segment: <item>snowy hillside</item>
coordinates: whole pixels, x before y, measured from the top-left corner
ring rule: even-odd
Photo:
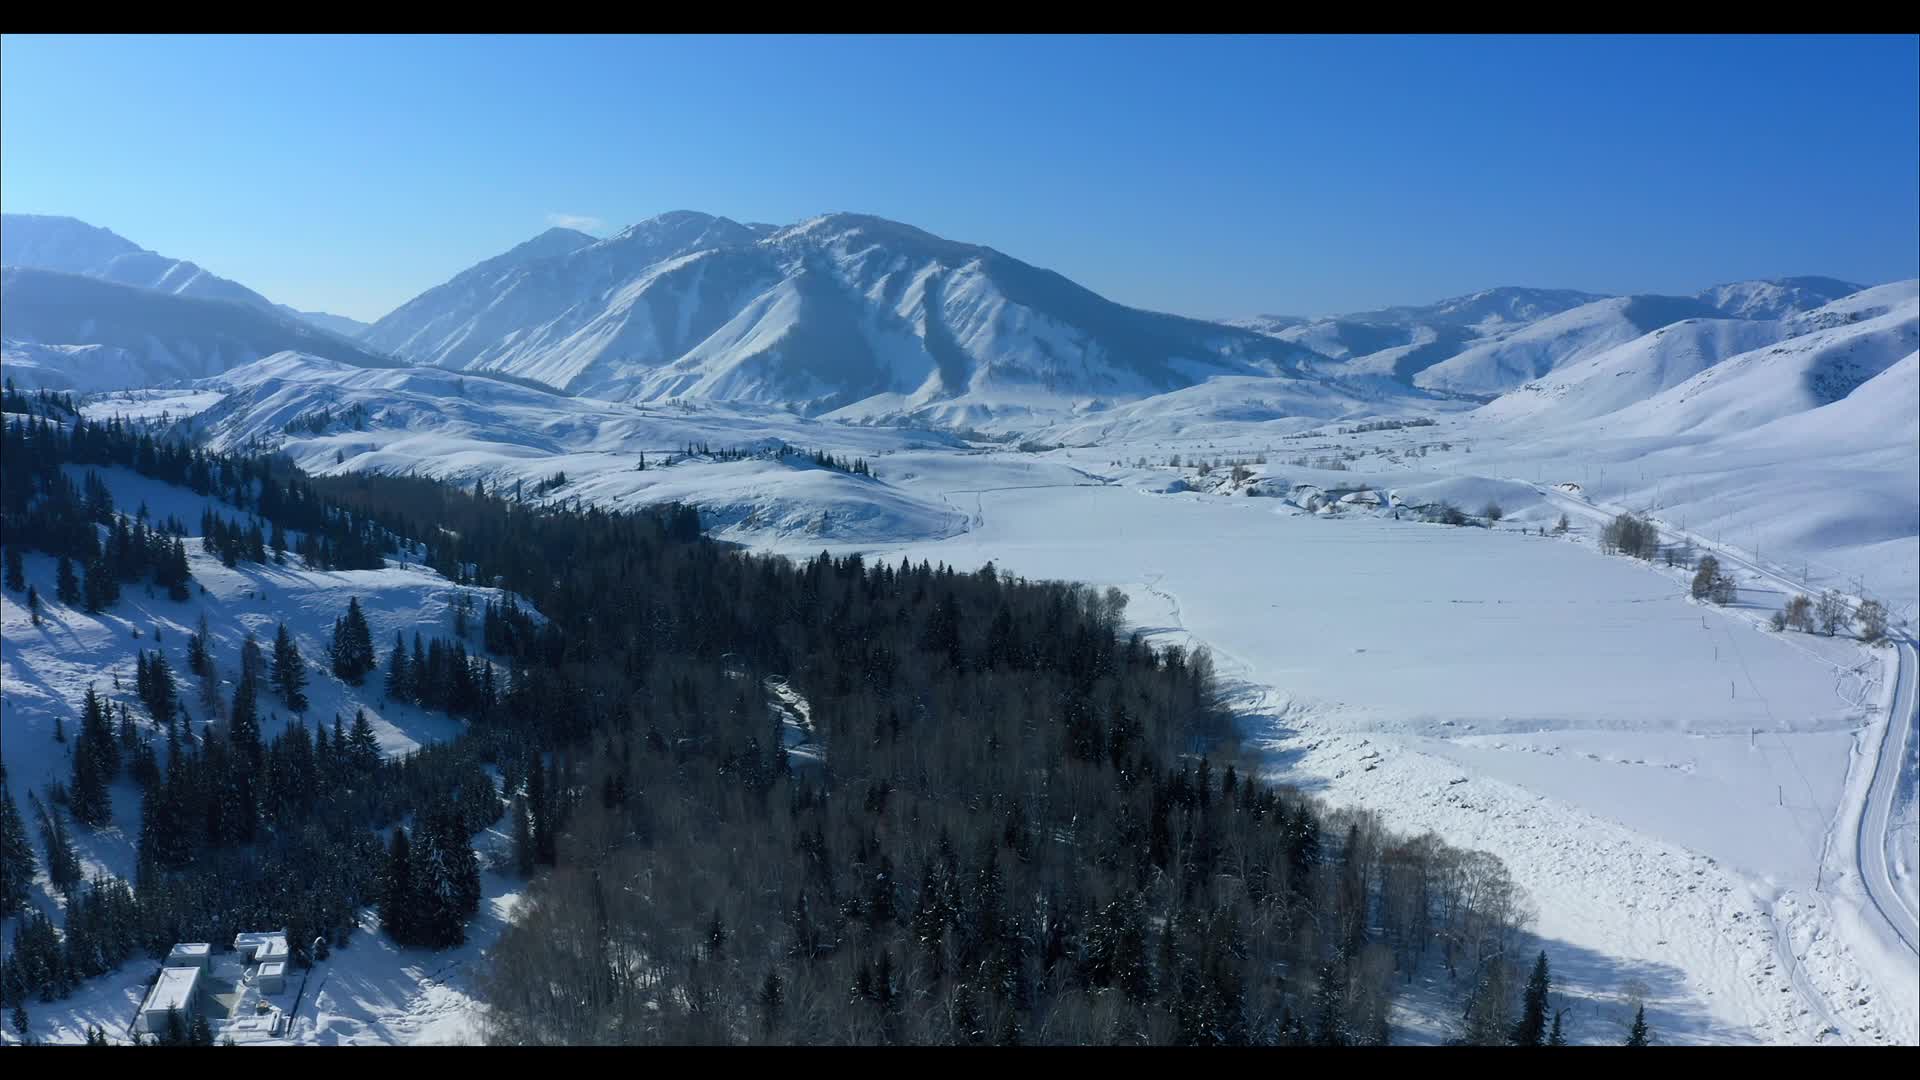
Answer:
[[[1790,331],[1781,322],[1766,320],[1690,318],[1666,326],[1553,371],[1547,377],[1512,390],[1486,406],[1478,415],[1491,421],[1510,420],[1541,424],[1561,424],[1609,414],[1677,385],[1733,355],[1779,341]]]
[[[382,649],[396,634],[454,637],[456,599],[465,593],[479,606],[502,597],[498,590],[456,586],[424,566],[390,564],[382,570],[326,572],[306,569],[292,556],[287,566],[243,562],[229,569],[189,537],[188,560],[196,585],[188,602],[176,602],[129,585],[116,605],[94,616],[55,599],[55,559],[35,552],[24,558],[25,576],[42,598],[38,626],[17,591],[0,592],[0,685],[0,748],[12,793],[26,813],[26,793],[70,780],[80,702],[89,685],[113,702],[126,702],[141,735],[157,734],[135,692],[135,652],[159,650],[167,656],[194,717],[203,717],[186,659],[187,638],[204,615],[224,695],[231,695],[241,643],[250,631],[267,649],[283,621],[306,660],[310,706],[301,721],[310,726],[365,711],[382,752],[391,757],[455,737],[465,726],[447,715],[385,700],[378,678],[356,688],[335,678],[324,661],[331,629],[350,597],[357,598]],[[481,913],[464,948],[447,952],[400,948],[379,933],[378,917],[366,911],[352,945],[316,967],[291,1037],[298,1042],[446,1041],[470,1037],[474,1003],[467,973],[502,926],[522,882],[485,872]],[[31,1005],[34,1037],[47,1042],[81,1042],[87,1026],[98,1026],[120,1042],[154,972],[153,961],[138,954],[107,975],[85,982],[70,999]],[[137,783],[124,777],[111,785],[112,822],[98,829],[75,827],[71,834],[85,870],[134,879],[142,798]],[[197,524],[204,508],[232,515],[232,506],[118,468],[99,469],[118,507]],[[47,877],[45,852],[36,852],[41,868],[31,902],[60,923],[64,902]],[[280,701],[262,697],[262,736],[269,740],[294,721]],[[489,860],[505,835],[488,831],[475,839]],[[0,919],[0,937],[12,944],[15,918]],[[55,740],[56,719],[67,739]]]
[[[1816,330],[1727,359],[1680,384],[1617,412],[1607,425],[1613,433],[1671,436],[1695,431],[1725,433],[1748,430],[1763,423],[1839,401],[1920,346],[1920,300],[1911,300],[1885,313],[1857,322]]]
[[[612,238],[579,246],[580,235],[553,231],[420,296],[373,326],[363,340],[419,362],[507,372],[582,394],[647,401],[678,397],[781,405],[801,411],[873,418],[941,412],[952,423],[1010,412],[1059,411],[1089,400],[1132,400],[1191,384],[1209,374],[1283,373],[1309,353],[1254,333],[1114,305],[1060,277],[982,247],[947,241],[905,225],[860,215],[835,213],[772,232],[689,211],[645,221]]]
[[[1695,357],[1693,371],[1769,339],[1766,330],[1740,325],[1752,320],[1782,320],[1806,313],[1862,289],[1830,278],[1804,277],[1729,283],[1705,289],[1695,297],[1608,297],[1574,291],[1503,287],[1425,305],[1394,307],[1315,320],[1273,315],[1228,321],[1308,348],[1339,363],[1317,368],[1333,377],[1384,380],[1484,398],[1674,323],[1716,318],[1729,324],[1715,331],[1690,331],[1691,345],[1667,341],[1655,366],[1668,370],[1682,355]],[[1602,392],[1609,402],[1646,390],[1644,379]],[[1556,386],[1587,376],[1556,377]],[[1623,362],[1616,358],[1603,366],[1610,370]],[[1592,404],[1576,408],[1591,416]]]
[[[0,332],[6,339],[4,361],[8,374],[23,388],[44,387],[87,392],[154,385],[209,376],[283,350],[296,349],[360,367],[392,366],[398,362],[319,329],[255,305],[171,294],[67,273],[10,267],[0,272]]]
[[[901,492],[885,481],[885,455],[911,448],[957,449],[962,444],[950,435],[890,427],[860,427],[823,423],[792,414],[714,405],[652,406],[564,396],[488,376],[429,368],[363,369],[289,352],[265,358],[199,385],[223,398],[193,417],[190,429],[216,450],[275,447],[304,469],[319,474],[366,471],[429,476],[500,491],[521,490],[530,501],[582,501],[620,509],[676,500],[701,507],[704,523],[720,536],[803,537],[880,540],[945,533],[953,527],[954,511]],[[856,476],[794,458],[778,462],[765,454],[781,444],[872,460],[881,477]],[[715,454],[686,457],[688,444],[708,446]],[[561,472],[568,478],[564,486],[541,487]],[[750,455],[741,461],[725,456],[736,449]]]
[[[1424,368],[1415,378],[1416,385],[1471,394],[1494,395],[1550,373],[1566,365],[1638,337],[1654,329],[1684,319],[1712,316],[1715,312],[1700,301],[1681,297],[1638,296],[1609,298],[1582,305],[1475,344],[1445,360]]]

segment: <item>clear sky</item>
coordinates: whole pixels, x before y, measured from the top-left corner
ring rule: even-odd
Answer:
[[[10,35],[0,42],[0,204],[6,211],[72,215],[245,284],[280,302],[367,319],[558,222],[603,234],[663,211],[686,208],[781,225],[835,209],[879,214],[1048,267],[1123,303],[1201,316],[1273,312],[1311,315],[1435,299],[1506,283],[1620,292],[1691,292],[1721,280],[1814,273],[1873,283],[1920,274],[1920,38],[849,38],[51,38]]]

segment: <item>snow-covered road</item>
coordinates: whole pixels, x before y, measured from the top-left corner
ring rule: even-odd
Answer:
[[[1920,920],[1912,903],[1895,881],[1889,865],[1890,828],[1901,767],[1908,759],[1920,703],[1920,649],[1911,638],[1905,638],[1894,649],[1896,690],[1879,741],[1872,782],[1856,833],[1855,846],[1862,882],[1874,907],[1909,950],[1920,956]]]

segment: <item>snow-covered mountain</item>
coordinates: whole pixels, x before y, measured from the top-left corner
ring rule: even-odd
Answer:
[[[779,230],[686,211],[651,219],[603,241],[555,229],[422,295],[376,323],[363,340],[420,363],[507,372],[582,394],[639,401],[681,397],[780,405],[857,420],[930,415],[958,424],[1033,411],[1061,412],[1178,389],[1215,374],[1291,374],[1310,352],[1254,332],[1116,305],[1061,277],[981,246],[948,241],[906,225],[860,214],[830,214]]]
[[[289,319],[268,308],[230,300],[200,298],[110,282],[87,276],[10,266],[0,272],[0,334],[5,338],[5,373],[23,388],[43,387],[84,392],[146,386],[206,377],[283,350],[297,349],[358,367],[392,366],[398,362],[308,324]]]
[[[1746,281],[1718,285],[1702,291],[1696,297],[1727,317],[1745,319],[1782,319],[1810,311],[1862,290],[1864,286],[1824,277],[1796,277],[1779,279]]]
[[[97,227],[70,217],[17,214],[6,214],[0,221],[0,266],[32,268],[74,274],[189,298],[234,301],[274,311],[275,305],[258,293],[235,282],[210,273],[195,264],[149,251],[105,228]]]
[[[1399,306],[1348,314],[1341,317],[1341,321],[1368,325],[1412,327],[1422,326],[1470,329],[1483,336],[1530,323],[1606,298],[1602,295],[1570,290],[1506,286],[1488,289],[1426,305]]]
[[[1860,290],[1861,286],[1830,278],[1803,277],[1735,282],[1714,286],[1692,297],[1606,296],[1576,291],[1502,287],[1424,305],[1392,307],[1315,320],[1286,316],[1258,316],[1229,322],[1304,346],[1340,363],[1317,369],[1334,377],[1388,379],[1437,392],[1485,398],[1505,392],[1681,321],[1701,319],[1746,322],[1779,320],[1805,313]],[[1719,329],[1751,347],[1767,337],[1768,331],[1729,325]],[[1732,353],[1721,348],[1706,350],[1714,362]]]
[[[1492,396],[1548,374],[1564,366],[1683,319],[1710,317],[1717,312],[1694,298],[1645,295],[1600,299],[1473,343],[1453,356],[1422,369],[1414,378],[1415,385],[1460,393]]]
[[[285,304],[276,304],[275,309],[282,313],[348,339],[358,338],[371,324],[345,316],[322,312],[301,311]]]
[[[337,314],[301,311],[284,304],[276,304],[251,289],[207,271],[192,262],[174,259],[145,249],[115,233],[71,217],[22,214],[0,214],[0,265],[64,272],[191,298],[235,301],[293,317],[344,337],[354,337],[368,325]]]
[[[1881,300],[1905,296],[1880,314],[1832,326],[1816,312],[1806,325],[1819,327],[1737,355],[1705,369],[1684,382],[1613,413],[1605,421],[1612,433],[1669,436],[1698,432],[1730,435],[1839,402],[1920,348],[1920,282],[1909,281],[1878,287]],[[1906,444],[1911,450],[1915,402],[1906,400],[1904,406]],[[1885,430],[1884,436],[1899,439],[1901,430]]]
[[[1836,300],[1807,308],[1816,292],[1780,290],[1774,282],[1722,286],[1701,295],[1715,294],[1735,310],[1783,312],[1780,318],[1692,318],[1668,324],[1639,337],[1562,366],[1544,378],[1520,386],[1482,408],[1478,419],[1556,427],[1617,413],[1646,401],[1655,412],[1667,413],[1652,400],[1699,377],[1704,382],[1722,376],[1706,374],[1721,366],[1731,371],[1750,367],[1745,354],[1797,355],[1810,351],[1822,355],[1853,355],[1856,348],[1866,348],[1884,361],[1914,334],[1916,282],[1907,281],[1846,293]],[[1826,387],[1821,404],[1834,399],[1835,390],[1853,378],[1815,363],[1798,382],[1810,394],[1816,383]],[[1752,384],[1743,390],[1771,400],[1776,394]],[[1792,279],[1823,282],[1828,279]]]

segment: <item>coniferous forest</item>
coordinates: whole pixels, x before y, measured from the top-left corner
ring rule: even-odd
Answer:
[[[1395,992],[1423,971],[1465,987],[1464,1040],[1511,1042],[1522,991],[1511,958],[1525,903],[1496,859],[1386,832],[1368,814],[1328,812],[1303,795],[1261,781],[1240,753],[1205,653],[1152,645],[1126,631],[1122,593],[950,568],[824,556],[800,562],[748,554],[703,538],[695,510],[534,509],[485,491],[408,477],[305,477],[278,460],[208,455],[117,426],[32,420],[7,426],[2,543],[83,557],[106,512],[58,466],[116,463],[220,496],[251,519],[233,557],[261,558],[260,534],[291,530],[309,566],[373,566],[390,557],[425,562],[458,583],[498,586],[523,597],[481,613],[485,658],[457,643],[373,642],[346,595],[330,661],[340,676],[467,720],[464,736],[401,761],[382,761],[358,730],[300,723],[263,740],[258,710],[300,689],[270,675],[257,644],[233,696],[186,722],[171,672],[155,664],[140,691],[164,744],[90,717],[79,737],[97,774],[133,769],[144,790],[139,881],[74,883],[64,949],[43,920],[24,920],[0,985],[10,1003],[57,993],[104,962],[265,921],[340,943],[355,907],[377,906],[396,941],[431,948],[459,943],[480,896],[469,837],[507,813],[530,896],[485,963],[486,1032],[497,1043],[1379,1044]],[[90,952],[74,957],[75,918]]]

